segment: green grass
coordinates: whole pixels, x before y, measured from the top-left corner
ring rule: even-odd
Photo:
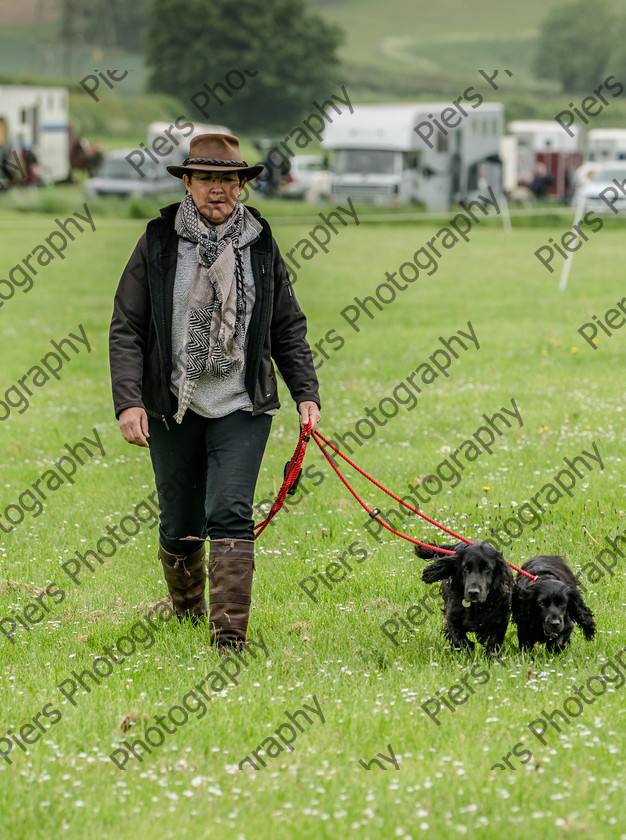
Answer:
[[[191,719],[141,764],[134,759],[120,772],[107,757],[125,737],[140,737],[144,721],[163,714],[220,663],[208,646],[208,632],[168,624],[90,693],[76,694],[76,708],[65,702],[55,687],[111,646],[166,592],[156,555],[157,534],[150,524],[75,586],[60,565],[91,546],[154,489],[148,454],[123,442],[112,414],[107,365],[107,331],[117,279],[145,223],[128,219],[102,218],[94,209],[97,231],[79,234],[64,259],[41,269],[30,292],[17,294],[1,308],[3,372],[0,396],[60,339],[83,323],[93,350],[72,356],[57,380],[34,392],[28,412],[3,421],[1,515],[64,451],[96,427],[106,451],[78,469],[74,484],[51,493],[43,513],[0,535],[1,618],[23,609],[52,580],[65,591],[65,599],[32,632],[18,627],[14,646],[2,636],[0,738],[27,723],[49,702],[63,715],[26,754],[14,747],[11,767],[0,759],[3,800],[0,834],[20,840],[55,837],[127,839],[151,831],[166,839],[226,834],[243,838],[398,837],[616,840],[624,835],[623,765],[624,689],[609,690],[543,747],[525,727],[534,717],[558,707],[623,646],[623,560],[612,578],[586,584],[600,632],[589,644],[577,630],[570,649],[560,657],[520,655],[512,627],[503,663],[486,664],[483,654],[454,655],[446,649],[438,613],[393,646],[379,627],[428,593],[410,545],[389,535],[379,544],[363,529],[367,518],[332,474],[312,443],[306,457],[309,496],[281,512],[259,541],[250,636],[262,633],[270,652],[240,672],[239,684],[212,696],[206,716]],[[324,435],[345,434],[451,335],[473,323],[481,347],[469,350],[420,395],[412,411],[402,408],[367,444],[354,448],[357,462],[401,495],[477,429],[482,417],[516,401],[523,419],[464,471],[461,482],[436,496],[426,512],[467,536],[481,538],[550,480],[562,464],[596,442],[604,461],[548,512],[539,531],[526,530],[506,553],[516,564],[536,553],[562,553],[577,571],[599,551],[581,525],[600,542],[624,530],[623,358],[626,328],[599,339],[596,352],[584,344],[576,329],[622,299],[623,232],[607,227],[578,251],[565,294],[532,255],[535,249],[570,226],[565,222],[549,228],[479,229],[443,257],[436,275],[422,277],[355,333],[339,313],[357,297],[368,295],[436,232],[438,225],[383,224],[343,230],[299,275],[295,290],[306,313],[313,345],[334,328],[346,341],[320,368]],[[298,735],[294,752],[284,752],[258,772],[236,770],[238,763],[315,695],[326,718]],[[258,501],[275,494],[298,432],[295,412],[285,392],[284,406],[276,418],[257,488]],[[50,233],[54,210],[45,215],[3,212],[4,245],[0,278]],[[368,555],[347,578],[311,600],[297,583],[323,569],[352,546]],[[420,705],[469,674],[488,676],[454,713],[444,708],[437,727]],[[489,769],[520,742],[534,754],[531,762],[506,772]],[[307,234],[311,224],[282,224],[277,217],[274,232],[284,251]],[[400,770],[364,770],[358,762],[386,752],[390,743]],[[393,505],[347,470],[366,500],[386,510]],[[409,533],[437,540],[437,531],[407,519]],[[119,724],[126,714],[136,721],[124,737]]]
[[[50,185],[37,189],[17,189],[0,192],[0,221],[14,221],[21,218],[32,218],[34,222],[38,215],[70,214],[85,203],[83,184],[87,177],[85,173],[79,173],[80,182],[72,185]],[[172,191],[151,197],[127,199],[108,197],[91,198],[88,203],[97,216],[115,221],[121,218],[152,218],[159,214],[159,208],[180,198],[182,189],[181,182],[172,178]],[[324,204],[312,205],[301,201],[266,199],[250,189],[249,197],[242,199],[251,203],[273,219],[279,218],[286,224],[319,223],[319,214],[327,214],[332,208]],[[425,212],[421,205],[379,206],[364,204],[355,206],[359,219],[367,218],[368,222],[385,222],[391,219],[411,225],[433,225],[438,218],[443,225],[456,211],[433,213]],[[574,208],[552,203],[540,207],[522,208],[510,206],[514,226],[541,227],[560,225],[566,230],[571,224]],[[249,141],[244,140],[242,144],[244,160],[257,162],[259,158]],[[603,223],[606,228],[622,229],[621,219],[606,218]],[[501,226],[500,220],[489,219],[485,223]],[[117,145],[129,146],[128,142]]]

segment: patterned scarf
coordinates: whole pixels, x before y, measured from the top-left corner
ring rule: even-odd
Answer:
[[[221,378],[227,377],[244,368],[243,343],[246,315],[243,262],[238,244],[244,221],[243,206],[238,200],[230,220],[222,226],[212,226],[205,221],[195,206],[191,195],[187,194],[180,206],[175,219],[175,228],[178,235],[197,244],[196,252],[198,263],[191,283],[184,343],[186,350],[186,371],[179,389],[179,407],[174,419],[180,424],[196,389],[199,378],[204,371]]]

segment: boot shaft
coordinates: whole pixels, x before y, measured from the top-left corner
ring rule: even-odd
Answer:
[[[206,575],[205,544],[195,552],[186,556],[169,554],[161,545],[159,549],[159,556],[163,567],[164,575],[176,614],[180,617],[189,616],[198,618],[207,614],[207,606],[205,598]]]
[[[254,540],[227,539],[212,540],[210,544],[209,561],[210,623],[218,645],[229,644],[242,645],[246,639],[250,608],[254,566]]]

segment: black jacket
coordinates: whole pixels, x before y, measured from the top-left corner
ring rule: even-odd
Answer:
[[[178,239],[174,226],[178,202],[162,209],[160,217],[149,222],[122,275],[115,297],[109,344],[113,396],[116,418],[127,407],[143,407],[150,416],[168,418],[176,412],[176,397],[171,393],[172,357],[171,337],[174,281],[177,261]],[[248,331],[248,341],[245,364],[245,386],[256,414],[279,407],[277,384],[272,361],[273,357],[295,403],[314,401],[319,406],[318,382],[306,336],[306,319],[295,298],[285,265],[269,226],[256,209],[247,207],[263,227],[260,237],[251,244],[251,261],[255,284],[255,302]]]

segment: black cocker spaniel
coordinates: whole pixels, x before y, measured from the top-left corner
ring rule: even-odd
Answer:
[[[587,640],[592,639],[597,631],[593,614],[584,602],[575,576],[561,557],[541,555],[531,558],[521,568],[530,574],[540,576],[534,581],[519,573],[515,580],[512,597],[512,615],[517,627],[519,645],[522,650],[532,650],[535,644],[545,644],[549,652],[561,652],[569,642],[576,623],[580,626]]]
[[[430,549],[416,546],[415,551],[420,558],[434,560],[422,571],[422,580],[428,584],[442,580],[441,590],[444,602],[445,624],[444,632],[455,649],[474,649],[474,642],[467,638],[467,632],[474,633],[481,644],[485,645],[487,653],[494,654],[503,644],[511,612],[511,595],[513,587],[513,576],[502,555],[488,543],[475,541],[470,544],[460,543],[453,546],[443,545],[438,547],[455,551],[453,555],[441,555]]]

